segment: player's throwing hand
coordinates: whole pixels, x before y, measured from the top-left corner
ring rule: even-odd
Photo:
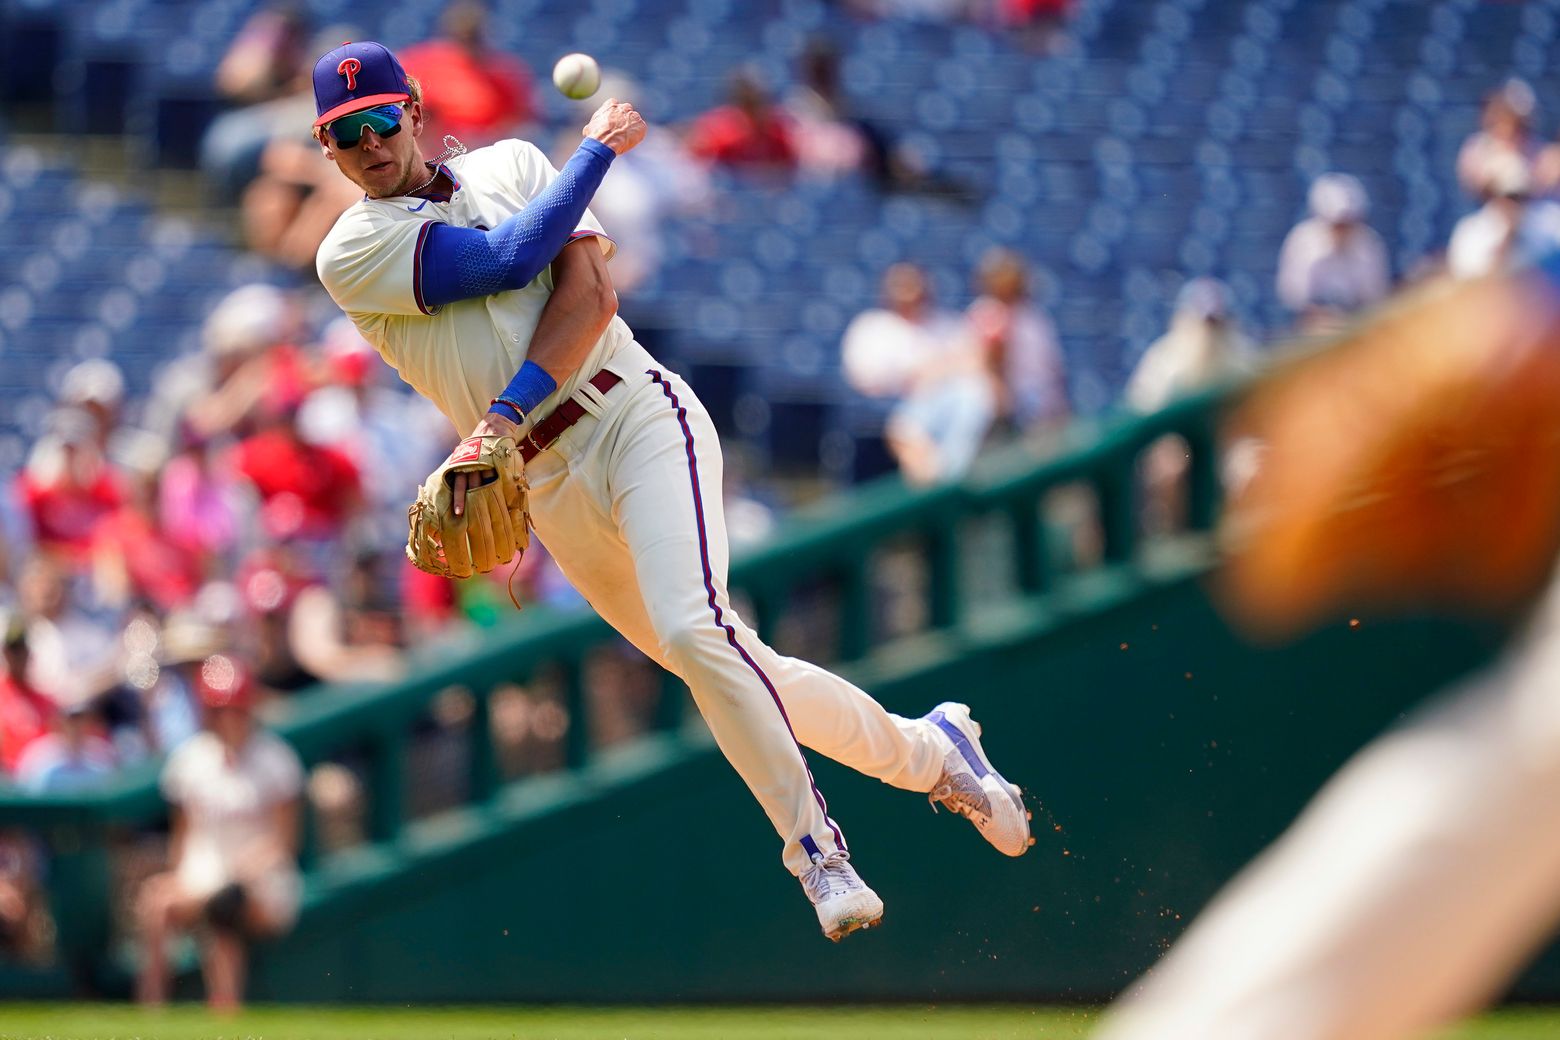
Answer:
[[[642,142],[647,132],[647,125],[643,117],[630,102],[609,98],[593,115],[582,131],[583,136],[597,140],[611,148],[620,156]]]

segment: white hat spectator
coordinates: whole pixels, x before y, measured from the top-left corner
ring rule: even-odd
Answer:
[[[202,341],[207,351],[218,357],[239,356],[253,353],[275,343],[284,335],[287,325],[289,303],[284,291],[270,285],[257,283],[240,287],[223,298],[211,312],[203,325]]]
[[[113,361],[99,358],[86,360],[72,367],[65,375],[61,383],[60,398],[62,402],[74,405],[99,404],[111,407],[117,406],[123,399],[125,387],[123,373]]]
[[[1347,224],[1362,221],[1368,213],[1369,205],[1368,195],[1363,185],[1357,178],[1347,174],[1329,173],[1318,177],[1311,186],[1308,198],[1310,209],[1313,215],[1331,224]]]
[[[1497,92],[1495,96],[1506,105],[1513,114],[1525,120],[1531,119],[1536,110],[1537,104],[1536,94],[1530,85],[1523,79],[1514,77],[1506,81]]]
[[[1175,307],[1177,313],[1193,314],[1204,321],[1224,320],[1230,316],[1233,301],[1228,286],[1223,282],[1214,278],[1203,277],[1194,279],[1183,285],[1177,296]]]

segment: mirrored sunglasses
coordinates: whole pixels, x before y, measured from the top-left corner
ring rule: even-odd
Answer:
[[[401,117],[404,105],[400,103],[393,103],[349,114],[329,123],[326,128],[333,141],[341,147],[350,148],[356,146],[362,138],[365,129],[371,129],[382,138],[392,137],[401,130]]]

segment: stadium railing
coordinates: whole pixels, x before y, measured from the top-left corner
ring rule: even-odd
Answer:
[[[977,613],[995,603],[1037,604],[1062,614],[1106,597],[1128,596],[1140,588],[1145,537],[1140,520],[1140,461],[1146,449],[1168,435],[1184,439],[1188,458],[1182,543],[1195,548],[1179,573],[1206,563],[1206,536],[1216,521],[1219,498],[1217,416],[1234,391],[1225,386],[1183,398],[1157,414],[1076,425],[1048,458],[1020,445],[992,455],[965,482],[914,490],[893,479],[879,481],[786,520],[781,534],[733,563],[730,585],[752,608],[753,624],[768,639],[792,607],[811,608],[820,585],[834,589],[839,629],[831,661],[864,686],[904,668],[929,641],[955,654]],[[596,749],[591,732],[585,659],[619,637],[595,615],[529,609],[514,622],[492,630],[467,653],[433,664],[392,686],[324,689],[295,699],[278,729],[309,766],[348,752],[358,756],[368,800],[364,830],[367,860],[393,863],[411,818],[406,804],[408,751],[417,725],[444,690],[464,689],[472,699],[466,734],[464,808],[479,808],[524,779],[506,782],[497,760],[492,711],[495,690],[550,674],[559,687],[567,724],[562,739],[562,769],[584,770]],[[156,825],[167,813],[156,784],[155,763],[125,773],[107,790],[72,796],[32,796],[0,790],[0,825],[38,833],[50,852],[49,885],[60,962],[78,983],[112,989],[114,934],[109,838],[130,828]],[[883,551],[907,548],[924,563],[919,630],[908,635],[883,632],[872,563]],[[1096,551],[1084,559],[1059,551],[1045,504],[1053,492],[1082,487],[1095,501]],[[679,681],[667,674],[651,728],[665,735],[680,730],[687,698]],[[302,865],[314,881],[333,858],[318,851],[315,810],[306,813]],[[994,525],[1006,535],[966,537],[973,525]]]

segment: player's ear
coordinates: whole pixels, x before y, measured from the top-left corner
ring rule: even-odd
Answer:
[[[321,148],[324,157],[333,162],[336,162],[336,154],[330,146],[328,136],[324,130],[320,128],[315,128],[313,132],[313,136]]]
[[[425,128],[425,119],[420,101],[413,101],[409,103],[408,110],[411,130],[414,137],[421,136]]]

